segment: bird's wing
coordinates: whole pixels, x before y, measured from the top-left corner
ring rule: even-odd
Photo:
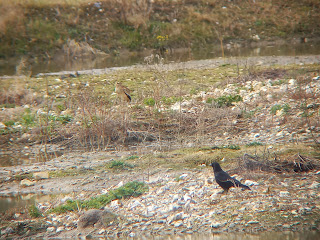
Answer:
[[[217,180],[222,182],[226,182],[232,180],[233,180],[228,173],[224,172],[225,171],[221,171],[215,174],[216,181]]]

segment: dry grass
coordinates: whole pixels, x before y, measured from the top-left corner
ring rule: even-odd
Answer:
[[[74,78],[58,79],[54,77],[48,77],[44,79],[28,78],[17,78],[15,83],[8,84],[3,81],[5,88],[1,95],[1,104],[12,103],[23,112],[22,106],[29,103],[31,115],[36,117],[36,121],[32,124],[28,124],[30,134],[40,136],[41,143],[55,142],[66,148],[73,149],[78,148],[90,150],[121,149],[127,147],[143,148],[147,145],[152,145],[152,149],[167,150],[189,146],[196,147],[217,145],[229,146],[226,151],[232,151],[237,152],[238,146],[232,144],[239,144],[243,146],[248,143],[247,133],[255,129],[260,129],[262,124],[265,128],[274,129],[277,125],[298,132],[307,128],[317,136],[317,130],[320,126],[318,107],[314,109],[304,109],[302,103],[309,104],[319,95],[305,88],[311,83],[308,74],[299,73],[299,86],[294,92],[287,91],[289,99],[289,109],[283,104],[274,103],[270,100],[266,107],[266,96],[261,94],[261,102],[251,103],[238,103],[236,107],[230,106],[219,106],[213,103],[206,102],[209,96],[213,98],[218,97],[212,93],[201,97],[201,92],[213,92],[216,88],[221,89],[227,88],[231,82],[241,89],[247,80],[263,83],[272,76],[275,78],[274,83],[279,84],[277,79],[282,79],[285,84],[285,78],[290,77],[290,69],[252,69],[249,78],[245,74],[238,76],[239,68],[235,65],[223,66],[213,69],[197,70],[168,70],[167,66],[158,61],[155,65],[149,65],[143,70],[122,70],[99,76],[83,75]],[[198,165],[207,160],[217,160],[226,156],[225,149],[219,149],[220,153],[214,149],[208,150],[217,152],[211,155],[196,152],[187,157],[183,157],[180,161],[188,165]],[[119,81],[132,90],[132,102],[128,104],[119,101],[114,93],[114,84]],[[20,123],[19,114],[15,113],[16,118],[10,119],[12,111],[6,110],[1,112],[6,121],[13,120]],[[278,116],[271,108],[278,104],[284,113]],[[318,71],[316,66],[310,66],[308,70],[313,74]],[[45,96],[46,101],[38,101],[34,96]],[[218,80],[217,76],[225,80],[218,85],[213,84]],[[186,110],[178,109],[186,103],[188,104]],[[305,111],[302,116],[297,117],[298,111]],[[179,106],[175,111],[171,109],[172,105]],[[236,156],[229,153],[228,157],[234,158]],[[24,121],[33,121],[29,115],[29,118]],[[39,109],[45,113],[38,114]],[[243,141],[239,136],[244,136]],[[273,98],[277,101],[282,99]]]
[[[16,5],[16,4],[9,0],[1,0],[0,3],[0,36],[1,36],[5,35],[8,30],[8,26],[12,25],[16,26],[16,31],[24,31],[23,24],[24,18],[25,18],[24,14],[23,9],[20,5]]]
[[[300,3],[294,1],[282,3],[270,0],[257,2],[247,1],[236,2],[232,1],[227,2],[214,0],[206,1],[167,1],[159,0],[155,1],[145,0],[140,1],[110,0],[99,1],[83,0],[79,1],[71,0],[58,0],[54,1],[34,0],[23,1],[17,0],[12,1],[2,0],[0,4],[0,27],[1,33],[5,33],[0,50],[5,55],[15,54],[22,55],[27,53],[42,54],[48,57],[55,51],[67,43],[68,39],[74,40],[79,43],[86,42],[92,47],[108,53],[121,49],[140,50],[144,48],[162,50],[166,50],[178,47],[188,47],[197,48],[209,43],[221,43],[222,56],[225,43],[241,39],[253,41],[253,36],[257,35],[264,40],[282,38],[317,37],[319,33],[318,22],[320,5],[318,1],[305,0]],[[169,36],[165,42],[159,42],[158,36]]]

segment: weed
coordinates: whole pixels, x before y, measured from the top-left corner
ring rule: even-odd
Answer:
[[[113,162],[112,160],[108,167],[109,168],[111,169],[124,170],[135,167],[131,164],[125,163],[124,161],[118,160],[114,160]]]
[[[285,103],[287,104],[282,105],[276,104],[271,107],[270,112],[272,115],[276,115],[278,113],[276,112],[282,110],[283,112],[283,114],[288,114],[291,108],[290,108],[289,104]]]
[[[241,149],[240,146],[236,145],[227,145],[222,147],[228,149],[233,150],[240,150]]]
[[[255,142],[252,142],[246,145],[248,147],[262,146],[263,144],[259,142],[253,141]]]
[[[282,109],[282,106],[278,104],[277,104],[273,106],[272,106],[270,110],[271,114],[274,115],[276,114],[276,112]]]
[[[161,99],[161,102],[165,104],[166,105],[171,105],[177,102],[182,100],[182,97],[177,97],[173,96],[171,97],[167,97],[163,96]]]
[[[139,196],[148,191],[148,187],[145,183],[136,181],[132,181],[134,182],[129,182],[123,186],[118,188],[114,190],[111,190],[108,194],[112,200],[117,199],[127,198],[131,197],[135,197]]]
[[[62,122],[60,123],[65,124],[71,122],[73,118],[71,117],[73,116],[67,115],[62,115],[58,117],[57,116],[56,120]]]
[[[136,155],[132,155],[126,158],[128,160],[132,160],[137,159],[140,157]]]
[[[28,210],[29,210],[29,215],[33,218],[37,218],[42,216],[42,214],[38,208],[34,205],[31,205]]]
[[[239,95],[229,95],[227,96],[223,96],[216,98],[209,98],[207,99],[207,103],[212,103],[214,101],[217,105],[217,107],[227,107],[232,106],[234,102],[239,102],[243,100],[241,96]]]
[[[144,104],[147,106],[154,106],[155,104],[155,99],[151,97],[149,98],[144,99]]]
[[[52,209],[51,212],[61,213],[69,211],[74,211],[78,209],[87,208],[85,209],[94,208],[99,208],[103,207],[107,204],[116,199],[121,199],[126,198],[135,197],[139,196],[148,191],[148,187],[145,183],[136,181],[132,181],[134,182],[129,182],[127,183],[123,186],[116,189],[110,191],[106,194],[101,195],[87,200],[69,200],[64,204],[59,206]]]
[[[10,127],[14,125],[15,123],[15,121],[13,120],[9,120],[3,123],[8,127]]]

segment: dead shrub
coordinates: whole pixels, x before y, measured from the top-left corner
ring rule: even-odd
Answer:
[[[246,154],[241,158],[239,160],[239,164],[240,168],[244,168],[248,170],[255,171],[263,171],[280,173],[285,172],[307,172],[316,169],[320,168],[319,162],[315,159],[305,156],[300,155],[299,153],[281,160],[280,158],[276,156],[272,159],[270,155],[263,155],[259,156],[257,155],[251,156],[253,155]]]
[[[153,1],[151,0],[141,0],[137,1],[131,0],[114,0],[117,6],[118,5],[119,5],[120,11],[120,17],[123,22],[128,25],[131,25],[136,29],[140,27],[146,27],[150,17],[150,15],[153,9]]]
[[[79,58],[89,58],[93,59],[94,58],[98,55],[100,56],[104,56],[107,55],[103,52],[96,49],[92,47],[86,42],[82,42],[80,43],[76,41],[73,38],[72,40],[68,39],[66,43],[63,47],[63,51],[68,58],[76,59]]]
[[[39,103],[42,101],[31,89],[27,89],[25,88],[20,84],[12,86],[9,88],[3,88],[0,92],[0,104],[3,105],[9,104],[13,104],[16,106],[22,106],[26,104],[30,104]]]

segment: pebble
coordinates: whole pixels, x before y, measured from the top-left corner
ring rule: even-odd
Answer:
[[[315,181],[307,188],[314,189],[316,189],[320,187],[320,183]]]
[[[49,227],[45,230],[48,232],[54,232],[55,231],[55,227]]]
[[[27,187],[35,185],[35,182],[27,179],[24,179],[20,181],[20,185],[24,187]]]
[[[290,197],[290,193],[287,191],[280,191],[279,196],[282,197]]]
[[[59,233],[65,230],[66,229],[62,226],[61,226],[56,229],[56,233]]]

